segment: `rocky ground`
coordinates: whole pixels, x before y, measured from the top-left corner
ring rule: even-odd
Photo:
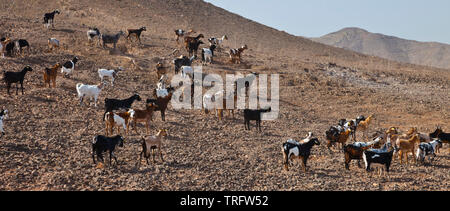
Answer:
[[[225,43],[223,50],[217,53],[214,64],[204,67],[204,73],[241,73],[280,74],[280,107],[278,120],[262,122],[262,133],[256,130],[252,121],[252,131],[244,130],[242,111],[220,122],[212,115],[205,115],[199,110],[174,110],[170,105],[164,123],[157,112],[151,127],[151,135],[161,128],[169,129],[169,135],[163,142],[164,160],[148,165],[143,161],[140,169],[136,167],[140,150],[140,135],[134,131],[125,136],[124,148],[117,148],[118,165],[99,168],[92,162],[91,141],[95,135],[104,134],[104,124],[101,120],[104,110],[104,98],[127,98],[137,91],[144,100],[133,104],[134,108],[144,109],[145,99],[150,98],[158,80],[153,68],[159,60],[171,67],[169,76],[173,75],[170,59],[186,53],[183,48],[172,56],[173,49],[180,49],[171,33],[159,30],[163,23],[175,27],[170,16],[154,16],[149,20],[141,17],[136,23],[124,18],[101,22],[103,28],[115,33],[120,27],[146,23],[153,24],[143,34],[142,45],[127,42],[122,37],[116,50],[87,43],[86,30],[93,17],[112,17],[101,9],[101,1],[95,2],[87,9],[88,1],[72,4],[68,1],[56,1],[63,13],[57,17],[54,29],[47,30],[41,25],[40,15],[43,5],[23,16],[16,13],[1,13],[0,35],[28,39],[32,44],[31,53],[25,56],[0,59],[0,67],[4,70],[18,71],[28,64],[35,70],[25,76],[25,94],[7,96],[4,83],[0,85],[0,105],[10,111],[9,118],[4,121],[6,133],[0,140],[0,190],[7,190],[449,190],[449,148],[446,144],[432,164],[422,165],[392,163],[390,177],[367,173],[353,161],[348,172],[344,167],[344,154],[336,148],[329,152],[326,148],[325,131],[342,118],[354,118],[360,115],[376,115],[369,131],[380,131],[394,125],[405,131],[410,127],[417,127],[420,132],[429,133],[438,125],[449,132],[450,73],[445,70],[398,64],[385,65],[377,60],[348,62],[352,59],[334,58],[328,61],[309,55],[275,58],[262,47],[251,49],[243,54],[244,64],[229,64],[226,51],[230,47],[237,47],[232,39]],[[281,144],[289,138],[302,139],[310,130],[319,138],[321,145],[313,148],[306,174],[296,162],[289,172],[283,170]],[[126,70],[120,73],[114,87],[109,86],[101,93],[98,108],[91,104],[78,105],[75,83],[97,84],[99,80],[96,70],[100,68],[114,68],[122,65]],[[43,68],[72,58],[75,54],[81,59],[72,77],[64,78],[58,75],[56,89],[43,87]],[[65,47],[57,52],[48,52],[45,41],[50,36],[60,38]],[[107,5],[125,13],[146,7],[145,3],[126,6],[120,1]],[[145,126],[138,124],[139,133],[145,133]],[[363,140],[358,132],[358,141]]]

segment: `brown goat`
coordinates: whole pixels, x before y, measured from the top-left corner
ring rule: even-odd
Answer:
[[[416,142],[419,143],[420,143],[419,135],[417,134],[415,134],[415,135],[408,139],[397,139],[396,143],[399,149],[398,155],[399,153],[400,165],[402,162],[403,153],[404,155],[405,153],[406,163],[408,163],[408,152],[412,152],[414,158],[414,153]],[[412,160],[416,161],[415,159]]]
[[[341,144],[341,148],[343,148],[350,135],[351,131],[351,129],[349,128],[344,131],[340,133],[338,139],[334,141],[332,140],[328,140],[327,147],[331,152],[331,149],[330,148],[333,143],[336,142]]]
[[[54,89],[56,85],[57,71],[57,70],[61,68],[61,67],[60,63],[56,63],[52,68],[45,68],[44,73],[43,71],[44,79],[44,88],[47,83],[49,85],[49,89],[51,87],[50,83],[52,82],[53,83],[53,87]]]
[[[156,66],[156,72],[159,80],[160,79],[161,79],[162,76],[166,74],[167,74],[167,67],[164,67],[163,64],[164,63],[158,62]]]
[[[229,51],[230,56],[230,60],[233,64],[234,63],[240,64],[241,62],[241,54],[242,54],[244,50],[248,49],[247,45],[245,45],[237,49],[230,49],[230,53]]]
[[[135,109],[135,113],[132,119],[134,123],[134,125],[133,125],[136,132],[137,133],[138,133],[137,128],[137,122],[145,122],[146,124],[146,133],[149,133],[149,127],[150,121],[152,121],[153,114],[154,110],[158,107],[155,104],[151,103],[146,105],[146,109],[145,110],[141,110]]]
[[[138,167],[140,166],[143,154],[146,159],[147,163],[147,165],[149,164],[148,159],[150,157],[150,153],[152,154],[153,162],[155,162],[155,158],[154,149],[158,149],[160,155],[161,161],[163,161],[164,162],[161,150],[162,140],[162,138],[167,136],[168,134],[166,129],[162,129],[158,131],[158,132],[155,136],[141,137],[142,141],[142,149],[138,163]]]
[[[0,41],[0,53],[2,54],[2,58],[6,57],[5,56],[6,49],[6,45],[11,42],[11,39],[9,38],[4,39],[6,40]]]

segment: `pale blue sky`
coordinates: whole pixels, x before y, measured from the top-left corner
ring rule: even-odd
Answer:
[[[346,27],[357,27],[365,29],[371,32],[395,36],[406,39],[410,39],[420,41],[432,41],[450,44],[450,0],[205,0],[205,1],[252,20],[277,29],[282,30],[294,35],[309,37],[318,37],[329,33],[334,32]]]

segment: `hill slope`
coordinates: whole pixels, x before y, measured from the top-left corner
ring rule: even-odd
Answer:
[[[406,63],[425,65],[450,69],[450,45],[433,42],[421,42],[394,37],[376,33],[371,33],[365,30],[357,28],[346,28],[339,31],[325,35],[319,38],[313,38],[312,40],[325,44],[341,48],[349,49],[361,53],[380,57]]]
[[[376,114],[369,132],[385,131],[387,127],[396,126],[402,131],[416,126],[420,132],[432,132],[438,123],[445,130],[449,130],[450,73],[446,70],[393,62],[314,42],[267,27],[199,0],[59,0],[13,1],[0,4],[0,36],[8,36],[14,39],[25,38],[32,44],[31,53],[21,57],[0,58],[0,67],[4,70],[20,71],[25,65],[31,65],[34,70],[25,76],[25,95],[7,95],[4,83],[0,83],[0,105],[11,111],[4,125],[6,135],[0,138],[0,190],[449,190],[449,148],[445,145],[431,166],[400,165],[396,160],[392,165],[389,179],[371,176],[363,169],[351,164],[351,174],[344,169],[342,150],[333,148],[330,152],[326,147],[325,131],[341,119]],[[105,98],[125,99],[137,92],[144,99],[133,104],[133,109],[145,109],[145,99],[152,98],[158,79],[154,70],[157,62],[162,60],[169,69],[169,78],[174,75],[172,59],[187,52],[175,40],[175,28],[193,29],[206,37],[228,35],[222,50],[215,53],[214,64],[202,67],[205,73],[226,74],[256,72],[260,74],[278,73],[280,80],[280,99],[279,118],[273,121],[262,121],[262,132],[256,131],[253,122],[250,131],[244,130],[243,111],[237,111],[235,117],[227,116],[221,122],[212,114],[207,115],[201,110],[174,109],[170,104],[166,113],[166,121],[162,121],[158,112],[154,115],[149,136],[161,128],[168,129],[169,135],[163,142],[164,161],[147,164],[144,160],[140,168],[136,167],[141,146],[141,135],[145,134],[144,124],[138,124],[137,132],[133,129],[125,138],[124,147],[118,147],[115,153],[119,161],[116,165],[97,168],[92,159],[92,138],[105,132],[103,118]],[[301,139],[312,131],[322,144],[313,148],[306,173],[300,172],[300,165],[295,161],[289,172],[283,171],[281,144],[289,138]],[[106,48],[87,43],[86,32],[89,26],[97,26],[103,33],[147,26],[142,36],[142,46],[121,38],[115,51],[109,44]],[[119,73],[113,87],[108,85],[102,90],[97,108],[87,98],[80,106],[75,87],[76,83],[99,84],[97,68],[115,68],[123,66],[125,71]],[[58,75],[55,88],[43,87],[43,69],[64,62],[76,55],[80,58],[71,77],[65,78]],[[243,53],[243,64],[231,64],[228,60],[227,49],[246,44],[251,48]],[[42,22],[42,14],[60,8],[61,14],[56,16],[54,29],[44,29]],[[50,36],[60,39],[64,47],[58,51],[48,52],[47,40]],[[194,65],[200,65],[201,61],[195,60]],[[363,141],[359,131],[357,139]],[[174,49],[180,50],[172,55]]]

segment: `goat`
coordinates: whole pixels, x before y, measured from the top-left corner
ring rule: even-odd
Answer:
[[[117,129],[117,133],[120,134],[120,126],[124,127],[123,128],[127,136],[129,129],[129,125],[134,116],[135,113],[133,109],[128,110],[130,111],[124,112],[117,112],[119,113],[111,112],[107,112],[105,115],[105,126],[106,134],[107,136],[110,132],[112,135],[113,131],[113,129],[116,125]]]
[[[130,37],[131,35],[135,36],[137,41],[141,44],[140,36],[141,36],[142,31],[146,31],[146,27],[142,27],[138,29],[127,29],[128,34],[126,39],[131,41],[131,37]]]
[[[59,49],[60,45],[60,41],[55,38],[49,38],[48,41],[48,47],[50,51],[53,51],[53,49]]]
[[[202,60],[203,64],[206,64],[208,62],[210,65],[212,62],[212,58],[214,55],[214,50],[216,49],[216,45],[212,45],[208,48],[203,48],[202,51]]]
[[[98,97],[103,88],[105,84],[106,83],[101,83],[97,85],[86,85],[81,83],[77,83],[76,86],[76,88],[80,102],[80,106],[82,104],[84,97],[89,97],[91,101],[93,96],[94,98],[94,104],[96,108],[97,106],[96,102],[97,104]]]
[[[110,112],[114,110],[123,109],[130,109],[134,101],[141,101],[141,97],[137,94],[134,94],[134,95],[126,99],[121,100],[119,99],[115,99],[105,98],[105,112],[103,116],[103,120],[104,119],[107,112]]]
[[[262,113],[271,112],[271,107],[270,107],[266,109],[251,110],[253,109],[244,109],[244,120],[245,128],[246,130],[250,130],[250,120],[256,120],[256,125],[258,128],[260,132],[261,130],[261,117]]]
[[[229,54],[230,55],[230,59],[231,63],[233,63],[240,64],[241,62],[241,55],[244,51],[244,50],[248,49],[247,45],[245,45],[237,49],[230,49]]]
[[[67,61],[62,65],[61,69],[61,73],[66,77],[71,74],[72,74],[73,71],[75,66],[79,59],[76,55],[72,60],[68,61]]]
[[[215,100],[216,98],[216,105],[220,104],[222,102],[222,108],[219,106],[216,107],[216,115],[217,115],[219,120],[222,120],[223,112],[223,110],[226,110],[228,112],[228,116],[230,116],[230,112],[232,114],[232,118],[234,118],[234,112],[235,114],[234,108],[227,108],[226,103],[228,99],[231,99],[231,95],[228,95],[225,97],[220,97],[221,94],[223,96],[223,91],[219,91],[221,92],[216,93]],[[234,95],[233,101],[236,102],[237,102],[237,95],[235,92]],[[218,100],[222,98],[222,101],[220,101]]]
[[[91,43],[93,39],[97,36],[98,37],[98,41],[97,44],[101,43],[100,42],[101,36],[100,30],[99,32],[98,28],[91,28],[90,26],[88,32],[87,30],[87,35],[89,43]]]
[[[14,56],[14,49],[16,48],[15,46],[16,42],[15,41],[11,41],[7,43],[5,47],[6,56],[7,55],[11,57]]]
[[[56,86],[56,82],[57,74],[58,69],[62,67],[61,66],[59,62],[52,67],[50,68],[45,68],[45,69],[43,73],[44,83],[44,88],[46,83],[47,84],[49,85],[49,89],[51,87],[50,83],[53,82],[53,88],[57,87]]]
[[[101,34],[102,46],[104,49],[106,45],[104,44],[111,43],[112,43],[114,47],[114,49],[116,48],[116,44],[117,44],[120,38],[120,36],[124,36],[126,34],[122,31],[119,31],[118,33],[114,35],[106,34]]]
[[[57,9],[52,12],[48,13],[46,13],[44,15],[44,23],[46,26],[48,30],[50,23],[51,22],[53,28],[54,26],[54,18],[55,14],[60,14],[60,11]]]
[[[369,126],[372,121],[373,118],[374,120],[374,115],[371,115],[369,116],[363,120],[360,119],[360,121],[356,123],[356,130],[360,130],[363,131],[363,137],[367,138],[367,134],[369,131]]]
[[[218,47],[220,47],[222,43],[224,40],[228,40],[228,37],[225,35],[220,38],[218,38],[212,37],[208,39],[208,40],[210,44],[210,46],[215,45]]]
[[[186,78],[186,74],[187,75],[193,76],[191,77],[193,78],[194,71],[192,67],[190,66],[182,66],[181,69],[181,73],[180,73],[183,78]]]
[[[327,145],[328,150],[331,152],[331,150],[330,148],[333,143],[340,143],[341,145],[341,147],[342,149],[345,143],[348,139],[352,130],[349,128],[346,129],[342,131],[341,130],[337,130],[336,128],[332,126],[327,132],[326,130],[326,138],[328,142]]]
[[[104,81],[104,77],[109,77],[111,81],[111,85],[114,86],[114,84],[113,84],[115,80],[116,79],[119,72],[125,70],[121,67],[118,67],[118,68],[114,70],[115,69],[110,70],[106,69],[98,69],[98,73],[102,83]]]
[[[158,62],[156,66],[156,69],[157,77],[160,79],[163,75],[167,74],[167,67],[164,67],[163,64],[164,63]]]
[[[0,41],[0,51],[2,55],[2,58],[5,58],[6,46],[12,41],[8,38],[2,38]]]
[[[310,155],[311,150],[314,145],[320,145],[320,141],[316,138],[312,138],[308,141],[303,143],[296,143],[292,141],[288,141],[282,144],[282,151],[284,159],[284,170],[289,171],[288,167],[289,163],[289,161],[295,158],[297,158],[303,162],[301,162],[304,172],[306,172],[307,165],[307,161]]]
[[[93,138],[92,143],[92,156],[94,164],[96,164],[95,155],[96,153],[98,159],[104,162],[103,156],[102,154],[107,151],[109,152],[110,160],[110,166],[112,163],[112,159],[114,156],[117,165],[117,158],[113,153],[117,145],[118,146],[123,147],[123,144],[124,140],[122,136],[118,135],[111,137],[109,137],[101,135],[98,135]]]
[[[185,36],[184,38],[184,42],[186,50],[189,51],[189,49],[190,43],[197,42],[201,39],[199,38],[204,38],[204,35],[202,34],[200,34],[195,37]]]
[[[23,39],[19,39],[15,41],[15,46],[17,54],[18,55],[24,56],[23,55],[23,53],[22,48],[27,47],[27,52],[29,55],[30,51],[30,45],[27,40]]]
[[[7,92],[10,96],[10,91],[11,85],[12,83],[16,83],[16,95],[18,95],[18,83],[22,84],[21,85],[22,95],[24,94],[23,82],[25,76],[28,71],[32,72],[33,69],[29,66],[27,66],[23,68],[21,72],[18,72],[4,71],[4,80],[7,86]]]
[[[354,159],[358,160],[358,167],[360,167],[360,161],[362,158],[363,151],[376,144],[379,143],[382,138],[381,137],[377,137],[377,138],[370,142],[356,142],[352,144],[345,145],[343,148],[345,161],[344,160],[345,167],[348,171],[349,169],[349,163]]]
[[[176,29],[175,31],[174,29],[176,36],[176,40],[178,44],[180,38],[184,38],[182,37],[187,36],[193,33],[197,33],[194,30],[190,29],[189,31],[185,31],[181,29]]]
[[[416,163],[421,162],[423,163],[425,159],[426,156],[431,154],[434,157],[436,157],[435,151],[436,152],[438,146],[442,144],[442,141],[438,139],[436,139],[429,143],[420,143],[416,152]],[[432,161],[430,156],[430,162]]]
[[[6,118],[8,118],[8,113],[9,113],[7,109],[2,109],[0,112],[0,129],[1,135],[0,137],[6,135],[3,127],[4,127],[3,119],[4,120]]]
[[[175,67],[175,74],[178,74],[179,71],[182,66],[191,66],[193,61],[196,57],[195,55],[190,58],[189,58],[185,56],[180,56],[180,57],[175,59],[172,61]]]
[[[447,133],[443,132],[443,130],[439,127],[434,131],[436,132],[431,133],[430,136],[432,138],[437,138],[441,140],[441,142],[449,144],[450,142],[450,133]],[[437,151],[439,151],[439,147],[438,146]]]
[[[197,52],[200,45],[203,44],[205,44],[200,40],[194,40],[190,42],[189,41],[188,48],[189,56],[195,55],[196,56],[197,56]]]
[[[139,169],[142,159],[143,154],[146,159],[147,165],[149,165],[148,158],[150,157],[150,153],[152,154],[153,162],[155,162],[155,157],[154,150],[158,149],[161,161],[164,162],[164,161],[161,149],[162,143],[162,139],[163,137],[167,137],[168,134],[166,129],[160,129],[156,135],[154,136],[141,137],[142,143],[142,150],[140,154],[138,165]]]
[[[156,108],[158,108],[156,104],[150,103],[151,104],[146,104],[146,108],[147,109],[143,110],[134,109],[135,114],[134,115],[132,119],[132,120],[134,123],[134,128],[136,132],[137,133],[138,133],[137,128],[137,122],[145,122],[146,124],[146,132],[149,133],[149,129],[150,121],[152,121],[153,115],[153,113]]]
[[[418,143],[420,143],[419,135],[417,134],[408,139],[404,139],[398,138],[396,142],[396,145],[397,147],[395,151],[398,151],[399,158],[400,160],[400,165],[402,162],[403,153],[404,155],[405,153],[406,163],[408,163],[408,152],[410,152],[414,155],[416,141]]]
[[[389,172],[389,169],[392,161],[394,150],[383,152],[385,151],[381,152],[374,151],[369,149],[364,151],[362,157],[365,164],[366,170],[367,172],[371,170],[370,166],[371,166],[372,163],[375,163],[380,164],[385,166],[386,172]]]
[[[161,117],[162,121],[165,121],[165,112],[170,101],[172,97],[174,89],[173,87],[168,87],[167,90],[168,91],[168,95],[164,97],[158,97],[155,99],[147,99],[146,101],[147,105],[149,103],[153,103],[158,107],[154,109],[156,110],[154,111],[160,111],[161,113]]]

